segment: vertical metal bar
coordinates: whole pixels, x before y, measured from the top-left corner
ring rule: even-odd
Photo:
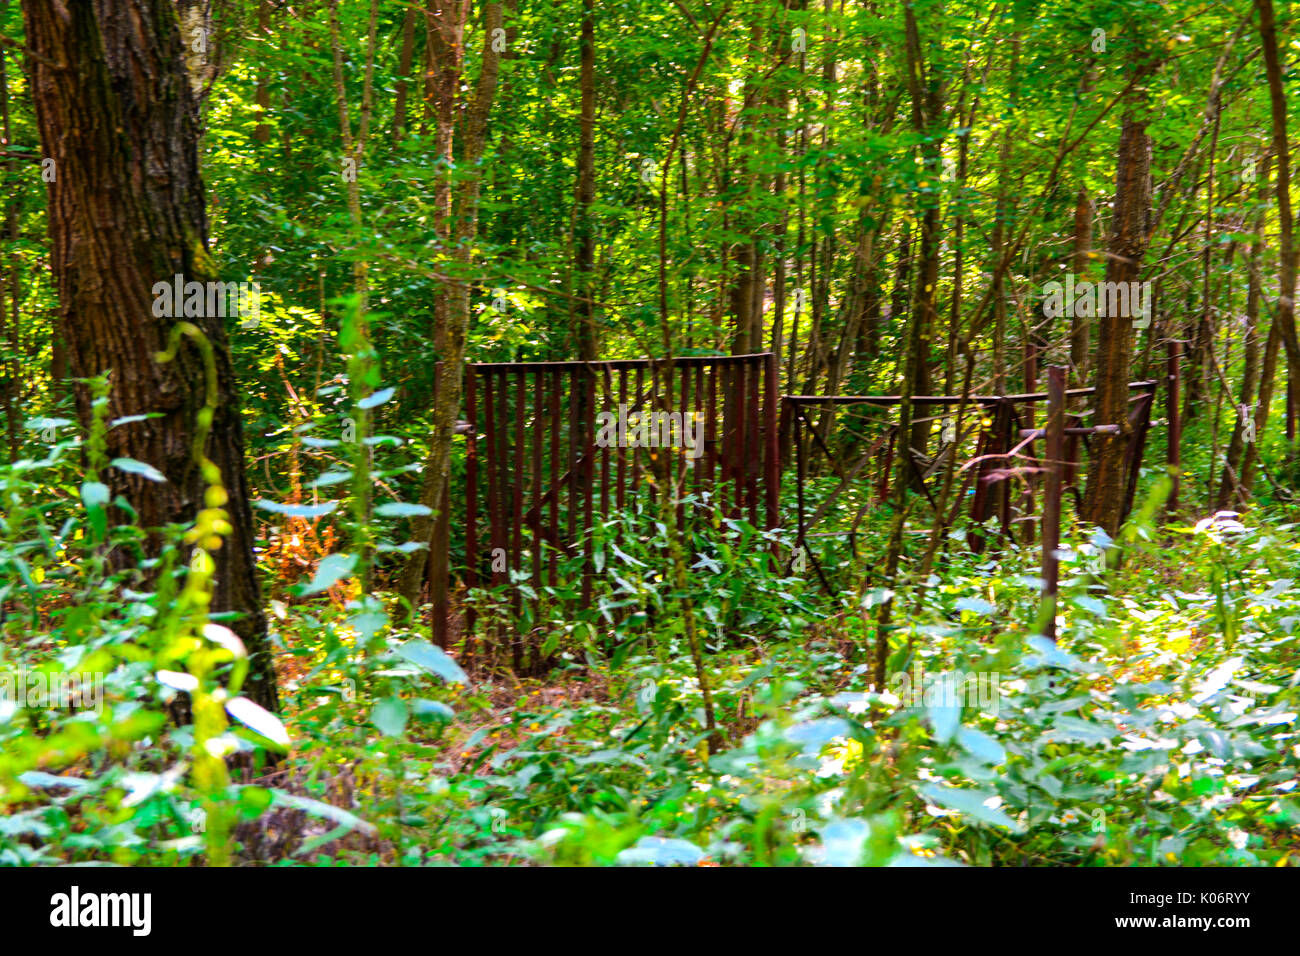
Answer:
[[[428,567],[431,608],[431,634],[435,643],[442,648],[447,647],[449,610],[448,599],[449,569],[449,483],[445,483],[440,500],[437,504]],[[438,378],[448,372],[441,362],[435,366],[435,395],[438,389]]]
[[[693,461],[693,486],[697,493],[704,487],[704,476],[702,472],[703,456],[707,451],[707,431],[702,427],[704,421],[703,404],[705,368],[703,364],[695,365],[694,410],[698,437],[701,444],[696,452],[696,457]]]
[[[627,408],[628,402],[628,376],[627,369],[619,368],[619,429],[617,455],[616,505],[621,517],[625,504],[626,478],[626,453],[625,444],[626,418],[629,413]]]
[[[512,551],[510,565],[512,571],[524,571],[522,557],[523,541],[522,524],[525,472],[524,468],[526,441],[524,415],[526,400],[526,371],[520,369],[513,373],[515,380],[514,436],[514,455],[512,479]],[[516,586],[513,590],[512,602],[516,614],[520,611],[522,600],[520,590]]]
[[[797,546],[802,552],[803,561],[807,562],[810,558],[806,541],[805,530],[805,511],[804,496],[805,474],[805,459],[802,432],[801,416],[797,412],[794,416],[794,431],[796,467]]]
[[[529,477],[532,502],[531,506],[533,539],[533,580],[535,588],[540,589],[542,580],[543,551],[541,534],[543,481],[542,476],[542,443],[547,376],[545,372],[539,369],[535,374],[535,389],[532,431],[532,460]]]
[[[1001,416],[1002,452],[1010,451],[1019,440],[1015,430],[1016,420],[1010,403],[1004,398],[998,403]],[[1012,482],[1004,479],[1000,484],[1001,489],[1000,500],[1000,531],[1005,542],[1011,540],[1011,504]]]
[[[645,397],[645,379],[646,372],[645,365],[637,365],[637,379],[632,391],[632,406],[636,408],[637,422],[637,432],[640,434],[642,417],[654,402],[654,399]],[[632,446],[634,450],[628,456],[628,463],[629,479],[632,484],[633,488],[641,488],[641,468],[645,466],[645,460],[642,456],[640,446],[632,444],[629,425],[628,445]],[[628,415],[632,414],[629,409]]]
[[[676,470],[683,495],[687,493],[688,478],[690,474],[687,468],[690,451],[688,447],[688,443],[691,432],[690,426],[691,418],[691,386],[692,370],[685,366],[680,368],[681,390],[680,412],[681,416],[681,439],[682,449],[680,453],[675,456]]]
[[[735,503],[734,516],[738,518],[742,517],[746,502],[747,480],[748,476],[747,445],[748,426],[747,405],[747,365],[742,362],[735,365],[734,401],[737,412],[736,430],[733,437],[732,455],[735,484]]]
[[[1127,520],[1134,503],[1139,475],[1144,455],[1151,414],[1155,396],[1153,392],[1139,397],[1129,417],[1131,428],[1124,459],[1126,488],[1123,509],[1121,515],[1121,523]]]
[[[706,436],[705,470],[708,483],[713,493],[712,499],[714,508],[719,507],[715,475],[718,452],[718,423],[717,408],[719,367],[717,363],[711,363],[708,370],[708,399],[705,406],[706,416],[705,432]]]
[[[466,420],[470,429],[467,436],[465,519],[466,523],[466,588],[478,587],[478,543],[477,538],[478,496],[477,413],[476,404],[476,385],[478,374],[475,366],[469,365],[465,371]],[[474,607],[471,603],[466,611],[465,649],[468,654],[473,651],[473,634],[476,615]]]
[[[487,455],[485,464],[488,480],[488,507],[490,558],[490,581],[493,588],[497,587],[501,582],[498,558],[501,553],[501,526],[499,508],[498,470],[497,465],[498,436],[496,426],[495,375],[489,370],[485,376],[486,446]]]
[[[995,466],[988,461],[981,461],[976,472],[974,493],[972,497],[971,510],[972,520],[981,526],[994,512],[993,500],[996,490],[991,488],[986,476]],[[988,428],[983,426],[978,457],[1000,454],[1006,451],[1002,446],[1004,435],[1000,417],[1001,404],[997,401],[991,411],[986,403],[981,403],[981,421],[990,421]],[[972,551],[977,554],[982,553],[988,543],[982,528],[973,533],[970,539]]]
[[[1051,366],[1048,371],[1048,387],[1049,393],[1046,430],[1047,477],[1043,503],[1042,554],[1043,599],[1040,617],[1044,636],[1056,641],[1055,621],[1059,576],[1059,561],[1057,555],[1060,533],[1063,440],[1065,423],[1065,386],[1067,369],[1062,366]]]
[[[746,462],[749,518],[751,524],[757,527],[761,477],[763,473],[761,435],[761,393],[760,380],[762,364],[762,358],[747,359],[747,403]]]
[[[1182,342],[1171,338],[1168,343],[1166,404],[1168,424],[1167,437],[1167,465],[1172,476],[1172,487],[1166,506],[1170,514],[1177,512],[1182,473],[1181,450],[1181,434],[1182,430],[1180,396],[1181,356]]]
[[[549,560],[549,583],[553,588],[557,583],[557,571],[559,532],[559,504],[561,493],[559,485],[560,477],[563,473],[563,463],[561,457],[560,442],[562,427],[562,418],[560,404],[560,395],[563,383],[563,373],[557,370],[550,375],[548,430],[550,435],[550,479],[547,491],[550,496],[550,505],[549,526],[551,545]]]
[[[775,353],[768,353],[764,362],[765,376],[764,440],[765,449],[764,458],[765,477],[766,525],[768,529],[775,528],[779,523],[778,507],[779,479],[779,448],[777,422],[778,390],[778,372]]]
[[[569,429],[567,454],[568,466],[568,479],[566,483],[568,489],[567,539],[571,546],[576,540],[578,509],[579,504],[578,489],[580,481],[578,465],[579,453],[579,403],[577,373],[571,370],[568,377],[568,410]]]
[[[603,521],[609,517],[610,511],[610,488],[611,456],[615,453],[607,446],[599,449],[601,461],[601,517]],[[608,368],[606,367],[600,380],[603,384],[608,382]],[[611,397],[608,390],[603,388],[604,398],[604,404],[608,404]],[[595,420],[593,416],[592,428],[595,429]]]
[[[449,578],[450,482],[446,482],[443,487],[438,515],[435,519],[432,558],[430,569],[430,587],[431,593],[434,643],[444,649],[448,646],[449,634],[448,624],[450,615],[448,596]]]
[[[511,423],[510,408],[510,370],[504,367],[498,374],[495,388],[497,429],[499,433],[493,441],[497,472],[497,486],[499,499],[497,510],[500,529],[498,551],[495,556],[504,567],[498,582],[506,588],[506,606],[518,613],[518,592],[512,585],[512,574],[518,567],[514,551],[514,511],[513,507],[514,483],[510,474]],[[499,636],[509,642],[512,665],[517,672],[522,666],[521,648],[516,634],[499,622]]]
[[[595,437],[594,429],[595,379],[590,365],[584,366],[581,378],[582,384],[582,463],[583,523],[584,527],[583,544],[584,563],[583,568],[582,597],[583,607],[589,607],[592,599],[594,564],[592,548],[594,481],[594,459]]]

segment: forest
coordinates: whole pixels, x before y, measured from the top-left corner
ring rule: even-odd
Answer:
[[[1300,350],[1295,313],[1300,234],[1291,97],[1300,82],[1300,13],[1269,0],[0,0],[0,866],[25,867],[1300,867],[1300,438]],[[49,920],[85,920],[74,885]]]

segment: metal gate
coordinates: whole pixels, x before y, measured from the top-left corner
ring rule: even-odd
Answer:
[[[941,409],[941,414],[916,416],[912,423],[947,422],[952,428],[952,439],[940,438],[939,452],[931,458],[912,448],[908,457],[917,486],[934,511],[933,520],[950,527],[969,497],[970,516],[979,524],[996,517],[1001,537],[1011,539],[1014,520],[1025,522],[1027,540],[1040,519],[1032,483],[1025,488],[1018,506],[1013,504],[1011,475],[1018,463],[1037,465],[1033,443],[1045,437],[1041,429],[1032,428],[1033,416],[1023,412],[1050,398],[1047,392],[988,396],[924,395],[911,397],[914,410]],[[828,592],[835,591],[809,538],[848,537],[856,552],[856,535],[867,512],[890,498],[899,443],[897,425],[881,421],[879,434],[850,460],[835,454],[810,414],[816,408],[856,406],[893,407],[902,403],[899,396],[833,396],[787,395],[782,398],[785,427],[792,428],[796,475],[795,528],[797,544]],[[1156,381],[1132,381],[1125,459],[1124,517],[1131,511],[1151,417]],[[963,483],[947,514],[939,514],[939,503],[928,484],[933,475],[941,475],[947,461],[972,434],[976,437],[975,455],[962,469]],[[1079,413],[1066,412],[1062,469],[1065,487],[1076,485],[1081,469],[1081,441],[1086,451],[1088,438]],[[810,516],[805,505],[805,488],[811,478],[810,453],[814,447],[825,457],[828,468],[840,481]],[[858,483],[872,489],[846,529],[811,531],[820,526],[839,496]],[[953,409],[966,405],[971,422],[958,436]],[[984,550],[990,539],[976,532],[969,543],[976,552]],[[1094,387],[1066,390],[1066,398],[1092,396]],[[1022,516],[1012,519],[1017,506]]]
[[[466,463],[463,579],[466,587],[499,586],[524,573],[533,587],[560,584],[558,569],[561,559],[579,559],[582,568],[577,597],[584,606],[591,602],[595,571],[590,545],[594,523],[622,511],[648,469],[657,481],[670,481],[683,492],[712,490],[713,504],[727,514],[769,529],[778,523],[778,392],[774,354],[761,354],[581,362],[575,361],[470,364],[465,377]],[[432,569],[435,639],[446,644],[449,617],[443,573]],[[517,588],[509,599],[518,611],[522,596]],[[467,613],[467,631],[475,625],[472,610]]]

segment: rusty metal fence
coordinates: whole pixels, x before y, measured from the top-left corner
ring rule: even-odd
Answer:
[[[463,538],[452,541],[450,493],[444,499],[428,564],[433,636],[446,647],[452,618],[448,596],[453,575],[468,589],[527,583],[535,595],[542,587],[568,589],[575,604],[590,606],[596,575],[591,535],[598,524],[625,513],[648,483],[671,484],[682,496],[707,491],[710,509],[767,529],[782,525],[779,502],[783,448],[795,466],[793,513],[786,522],[823,585],[833,589],[808,539],[849,536],[853,542],[869,508],[889,498],[900,444],[897,425],[881,420],[876,435],[858,434],[848,449],[833,447],[826,427],[837,409],[874,408],[885,414],[901,397],[780,395],[774,354],[600,361],[489,363],[467,365],[464,392],[465,461]],[[1033,539],[1039,519],[1034,478],[1022,482],[1019,501],[1013,501],[1014,461],[1037,462],[1033,444],[1045,436],[1033,426],[1033,407],[1049,398],[1045,392],[986,396],[926,395],[911,398],[920,422],[942,422],[937,452],[931,457],[908,445],[915,485],[946,527],[967,507],[977,525],[996,524],[997,532],[976,531],[969,544],[978,552],[996,537],[1011,537],[1015,522],[1025,522],[1025,543]],[[1125,515],[1132,505],[1154,400],[1155,382],[1132,382],[1126,458]],[[1077,483],[1087,438],[1078,412],[1067,412],[1060,486],[1068,489]],[[961,469],[961,486],[945,515],[928,483],[964,451],[975,455]],[[841,495],[856,488],[848,527],[823,530]],[[811,482],[832,475],[840,480],[809,515],[804,497]],[[501,590],[515,614],[523,609],[525,587]],[[705,512],[678,505],[679,525]],[[473,605],[463,614],[467,634],[476,626]],[[1066,391],[1066,400],[1094,394],[1090,387]],[[452,567],[451,554],[464,556]]]
[[[495,588],[526,576],[533,589],[562,584],[559,566],[566,558],[580,561],[582,570],[578,598],[584,606],[591,603],[595,571],[590,543],[594,525],[622,511],[648,480],[671,482],[684,493],[709,490],[714,507],[765,528],[778,524],[777,374],[772,353],[743,355],[600,361],[489,363],[467,365],[464,391],[467,449],[464,485],[463,566],[449,569],[447,522],[441,521],[430,562],[434,638],[446,646],[450,614],[446,597],[449,573],[458,573],[467,588]],[[516,587],[508,598],[517,612],[524,598]],[[466,613],[467,629],[475,627],[473,608]]]
[[[1033,473],[1040,471],[1034,445],[1044,437],[1042,430],[1033,428],[1033,407],[1049,400],[1049,392],[1000,395],[913,395],[914,423],[945,422],[953,432],[946,437],[940,432],[937,452],[931,456],[907,443],[913,483],[935,512],[933,519],[950,528],[963,506],[979,526],[996,518],[997,537],[1011,539],[1016,521],[1024,523],[1026,543],[1034,538],[1034,530],[1040,519]],[[900,442],[898,424],[881,421],[878,435],[865,437],[847,454],[833,446],[823,427],[814,420],[813,410],[863,406],[887,409],[901,404],[901,396],[842,396],[783,395],[782,430],[790,434],[796,471],[795,520],[796,543],[827,590],[835,590],[809,538],[848,538],[853,548],[862,521],[871,508],[889,500]],[[1149,426],[1156,383],[1152,381],[1133,382],[1127,429],[1123,515],[1131,511]],[[1083,428],[1080,412],[1066,412],[1061,482],[1056,488],[1055,511],[1060,514],[1059,494],[1076,486],[1091,429]],[[961,470],[961,487],[946,514],[939,514],[939,501],[929,484],[973,437],[975,453]],[[818,531],[845,492],[854,487],[865,490],[854,503],[847,527]],[[815,472],[840,479],[810,515],[805,502],[806,490]],[[974,551],[982,551],[992,539],[977,531],[969,542]],[[1066,400],[1094,395],[1094,387],[1066,390]],[[1026,475],[1018,501],[1013,501],[1013,475]],[[820,452],[821,469],[813,468],[813,452]],[[967,406],[965,420],[951,410]],[[940,415],[926,414],[925,409],[944,409]]]

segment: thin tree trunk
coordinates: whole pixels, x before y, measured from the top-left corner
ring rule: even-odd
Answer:
[[[583,361],[595,361],[597,356],[597,338],[594,320],[593,293],[593,273],[595,253],[595,232],[590,213],[595,194],[594,144],[595,116],[595,65],[593,0],[583,0],[580,52],[580,107],[578,175],[575,217],[576,246],[575,269],[577,279],[574,335],[577,347],[577,357]]]
[[[470,316],[470,284],[468,275],[476,233],[481,174],[478,166],[485,150],[488,120],[496,94],[501,55],[494,42],[503,20],[502,3],[487,3],[484,12],[482,63],[472,98],[466,106],[461,165],[467,172],[459,187],[455,215],[454,274],[448,284],[448,324],[440,354],[444,372],[439,376],[430,449],[425,462],[420,502],[430,509],[439,509],[448,480],[453,428],[461,403],[465,346]],[[428,560],[427,554],[417,550],[409,557],[399,583],[399,594],[414,608]],[[433,546],[434,519],[426,515],[413,521],[412,539]]]
[[[416,7],[412,1],[406,8],[403,20],[402,33],[402,43],[399,56],[398,77],[395,87],[393,128],[392,137],[395,144],[404,138],[407,119],[407,99],[414,54]]]
[[[1244,505],[1243,488],[1241,479],[1245,455],[1245,446],[1257,440],[1257,434],[1250,435],[1250,443],[1245,440],[1248,426],[1253,433],[1255,426],[1255,411],[1253,405],[1259,383],[1261,358],[1259,346],[1258,318],[1261,295],[1259,266],[1264,240],[1264,224],[1263,205],[1266,194],[1267,173],[1260,176],[1259,197],[1261,207],[1256,216],[1254,238],[1251,245],[1247,265],[1247,296],[1243,337],[1243,369],[1237,406],[1234,410],[1234,426],[1227,450],[1216,502],[1216,511]]]
[[[1086,188],[1081,185],[1078,192],[1075,205],[1072,268],[1076,284],[1085,281],[1091,258],[1094,206]],[[1087,381],[1091,354],[1091,317],[1074,314],[1071,319],[1070,336],[1070,358],[1076,383]],[[1077,313],[1076,309],[1070,309],[1071,313]]]

